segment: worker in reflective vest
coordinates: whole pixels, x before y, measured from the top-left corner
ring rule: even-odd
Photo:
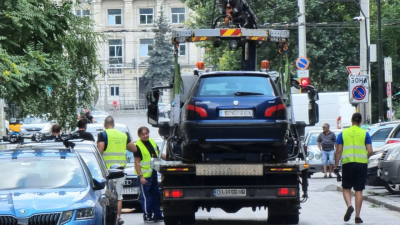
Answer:
[[[336,142],[337,146],[335,159],[340,159],[342,156],[342,171],[343,175],[342,179],[343,195],[347,208],[344,218],[345,222],[349,221],[354,210],[351,201],[351,188],[353,188],[355,192],[356,212],[355,223],[363,223],[360,217],[360,212],[363,199],[362,190],[364,190],[367,176],[368,158],[373,154],[371,137],[367,132],[359,127],[363,118],[360,113],[354,113],[352,117],[352,127],[346,129],[341,133],[339,134]],[[339,171],[338,166],[339,160],[336,160],[334,170],[336,175]]]
[[[129,136],[129,135],[115,129],[114,128],[115,125],[114,120],[111,116],[105,118],[104,124],[105,130],[98,135],[97,146],[98,149],[102,155],[108,169],[110,169],[110,165],[118,164],[125,168],[127,161],[126,154],[126,150],[135,153],[137,150],[136,145],[134,145]],[[123,186],[125,182],[125,177],[116,179],[116,189],[118,196],[118,221],[119,225],[123,224],[124,222],[120,217],[122,209],[122,196]]]
[[[143,216],[144,222],[153,222],[162,221],[164,219],[160,210],[160,199],[161,197],[159,188],[157,172],[151,168],[151,158],[157,158],[160,154],[157,146],[153,139],[149,138],[149,129],[146,127],[140,127],[138,130],[138,135],[140,139],[136,142],[137,150],[134,154],[135,168],[135,172],[138,176],[138,184],[140,188],[141,201],[144,214]],[[161,153],[162,159],[166,160],[165,154]]]

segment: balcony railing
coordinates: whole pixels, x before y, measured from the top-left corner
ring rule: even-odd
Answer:
[[[118,63],[114,60],[100,60],[101,64],[102,65],[104,70],[106,70],[108,74],[121,74],[123,73],[123,69],[136,69],[136,61],[134,60],[133,59],[131,63],[121,62],[123,63]]]

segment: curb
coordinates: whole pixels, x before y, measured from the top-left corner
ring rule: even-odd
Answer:
[[[387,202],[392,200],[382,197],[377,197],[365,195],[363,195],[363,200],[365,200],[370,202],[374,204],[383,206],[391,210],[395,211],[400,212],[400,204],[398,203],[397,202],[398,206]],[[342,192],[343,192],[343,188],[340,186],[336,185],[337,189],[337,191]],[[351,194],[352,192],[352,196],[355,196],[355,193],[352,189]],[[386,200],[387,201],[384,201],[377,198],[382,198]]]

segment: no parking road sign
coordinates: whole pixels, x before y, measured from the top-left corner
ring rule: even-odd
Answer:
[[[370,102],[369,101],[369,93],[370,91],[369,76],[365,75],[353,75],[349,76],[349,100],[351,104],[366,103]]]
[[[307,58],[303,57],[299,57],[296,62],[296,67],[300,70],[304,70],[308,69],[309,65],[309,60]]]

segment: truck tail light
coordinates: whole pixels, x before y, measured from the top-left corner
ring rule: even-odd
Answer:
[[[277,191],[277,196],[280,197],[295,197],[297,193],[296,188],[278,188]]]
[[[279,104],[268,108],[265,112],[265,116],[268,117],[285,117],[286,115],[286,108],[284,104]]]
[[[187,105],[186,110],[187,110],[187,114],[188,118],[194,118],[199,117],[203,118],[207,117],[207,113],[206,110],[200,107],[192,105]]]
[[[388,144],[395,143],[399,143],[400,141],[398,140],[390,140],[386,143]]]
[[[168,189],[164,190],[164,197],[167,198],[182,198],[183,196],[183,190],[181,189]]]

